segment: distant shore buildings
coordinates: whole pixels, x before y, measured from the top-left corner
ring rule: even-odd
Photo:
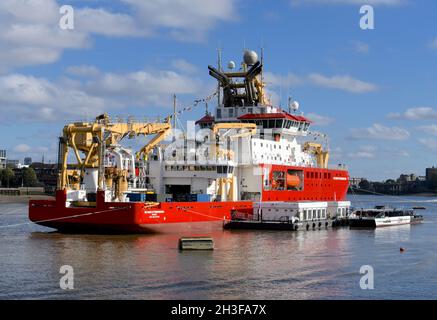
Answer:
[[[33,162],[30,156],[25,157],[23,163],[16,159],[9,159],[7,155],[7,151],[3,149],[0,149],[0,188],[34,187],[43,187],[47,193],[53,193],[56,189],[58,173],[58,164],[46,164],[43,162]],[[8,169],[7,173],[3,172]]]
[[[426,168],[426,176],[418,176],[414,174],[402,174],[396,179],[389,179],[382,182],[370,181],[365,178],[350,178],[350,182],[349,193],[366,194],[374,194],[397,195],[423,193],[437,193],[437,168],[431,167],[433,168]]]
[[[351,177],[349,181],[349,193],[366,194],[379,194],[396,195],[422,193],[437,193],[437,168],[433,166],[425,169],[425,176],[418,176],[414,174],[401,174],[396,180],[390,179],[381,182],[375,181],[371,181],[363,177]],[[35,186],[44,187],[47,193],[52,193],[55,191],[57,185],[58,171],[58,164],[40,162],[32,162],[32,157],[25,157],[23,164],[18,160],[14,159],[8,159],[6,150],[0,148],[0,171],[8,168],[12,170],[14,177],[11,186],[20,187],[23,183],[25,173],[24,169],[31,169],[34,173],[36,177]],[[0,178],[0,187],[5,187]]]
[[[6,150],[0,149],[0,170],[6,168],[7,155]]]

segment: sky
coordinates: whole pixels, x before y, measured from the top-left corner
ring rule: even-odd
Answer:
[[[351,176],[381,180],[398,177],[402,173],[425,174],[425,168],[437,164],[437,2],[430,0],[220,0],[108,0],[66,1],[44,0],[5,0],[0,2],[0,149],[8,149],[8,158],[22,160],[29,155],[37,162],[44,156],[46,161],[56,161],[57,138],[66,122],[91,119],[105,111],[115,118],[133,116],[138,119],[155,119],[172,113],[172,95],[176,93],[178,109],[191,105],[195,99],[206,97],[214,91],[216,83],[208,74],[207,65],[217,63],[217,49],[221,48],[224,65],[231,60],[240,64],[244,48],[258,51],[264,47],[264,73],[268,89],[274,102],[286,108],[288,95],[300,103],[300,112],[314,121],[313,130],[328,133],[332,164],[341,163],[347,164]],[[374,29],[360,29],[361,5],[371,5],[374,13]],[[61,28],[59,22],[63,15],[59,10],[62,5],[70,5],[74,10],[74,29]],[[205,112],[204,106],[200,105],[181,116],[181,122],[199,119]]]

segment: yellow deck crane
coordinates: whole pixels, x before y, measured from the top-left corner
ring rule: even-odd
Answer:
[[[215,143],[212,144],[212,150],[211,155],[214,156],[214,154],[217,158],[226,155],[229,159],[233,159],[233,154],[232,150],[228,150],[219,148],[218,143],[219,145],[219,140],[217,136],[220,130],[225,129],[230,130],[234,129],[238,129],[242,130],[247,129],[247,131],[235,134],[228,137],[233,140],[238,138],[242,138],[255,135],[256,133],[256,124],[248,123],[218,123],[212,126],[212,138],[215,139]]]
[[[66,125],[63,130],[63,135],[60,139],[60,147],[59,160],[61,168],[58,184],[58,189],[65,189],[69,187],[78,190],[80,181],[83,176],[85,168],[99,168],[98,181],[98,189],[103,190],[103,182],[105,178],[109,181],[114,181],[119,184],[117,193],[120,194],[127,188],[126,171],[113,169],[105,170],[104,165],[104,159],[105,151],[108,147],[115,146],[126,137],[133,138],[142,135],[151,135],[155,134],[157,135],[136,154],[137,159],[141,158],[146,159],[151,150],[161,141],[162,141],[171,130],[170,117],[166,119],[163,123],[117,123],[111,122],[107,114],[103,114],[95,118],[95,122],[78,122]],[[68,159],[69,149],[72,149],[77,162],[72,164],[68,164]]]
[[[233,140],[238,138],[242,138],[252,136],[256,134],[256,124],[250,123],[216,123],[212,128],[212,137],[217,139],[212,143],[212,150],[211,154],[216,156],[217,159],[222,156],[226,156],[228,159],[233,160],[234,155],[232,150],[222,149],[218,146],[219,140],[217,137],[219,131],[225,129],[230,130],[234,129],[241,130],[247,130],[230,136],[228,137]],[[232,177],[224,177],[216,179],[217,190],[217,194],[222,197],[226,197],[226,200],[231,201],[237,201],[237,196],[235,190],[237,183],[235,175],[230,176]]]
[[[315,155],[316,157],[317,165],[321,168],[328,169],[329,151],[323,150],[322,145],[318,143],[306,142],[303,147],[303,151],[309,152]]]

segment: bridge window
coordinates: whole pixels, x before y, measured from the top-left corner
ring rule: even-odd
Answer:
[[[291,121],[290,120],[286,120],[285,123],[284,127],[287,129],[290,129],[291,125]]]
[[[298,128],[299,131],[302,131],[303,129],[303,124],[304,123],[300,122]]]

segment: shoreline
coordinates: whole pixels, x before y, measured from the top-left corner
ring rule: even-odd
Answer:
[[[378,196],[382,196],[401,197],[410,197],[414,196],[419,197],[436,197],[437,199],[437,193],[429,192],[414,193],[402,194],[395,195],[391,194],[375,194],[362,192],[362,193],[357,192],[351,193],[352,192],[347,192],[348,195],[361,195]]]
[[[39,200],[52,200],[56,199],[52,196],[46,195],[19,195],[15,196],[7,195],[0,195],[0,204],[7,203],[28,203],[28,201],[32,199]]]

